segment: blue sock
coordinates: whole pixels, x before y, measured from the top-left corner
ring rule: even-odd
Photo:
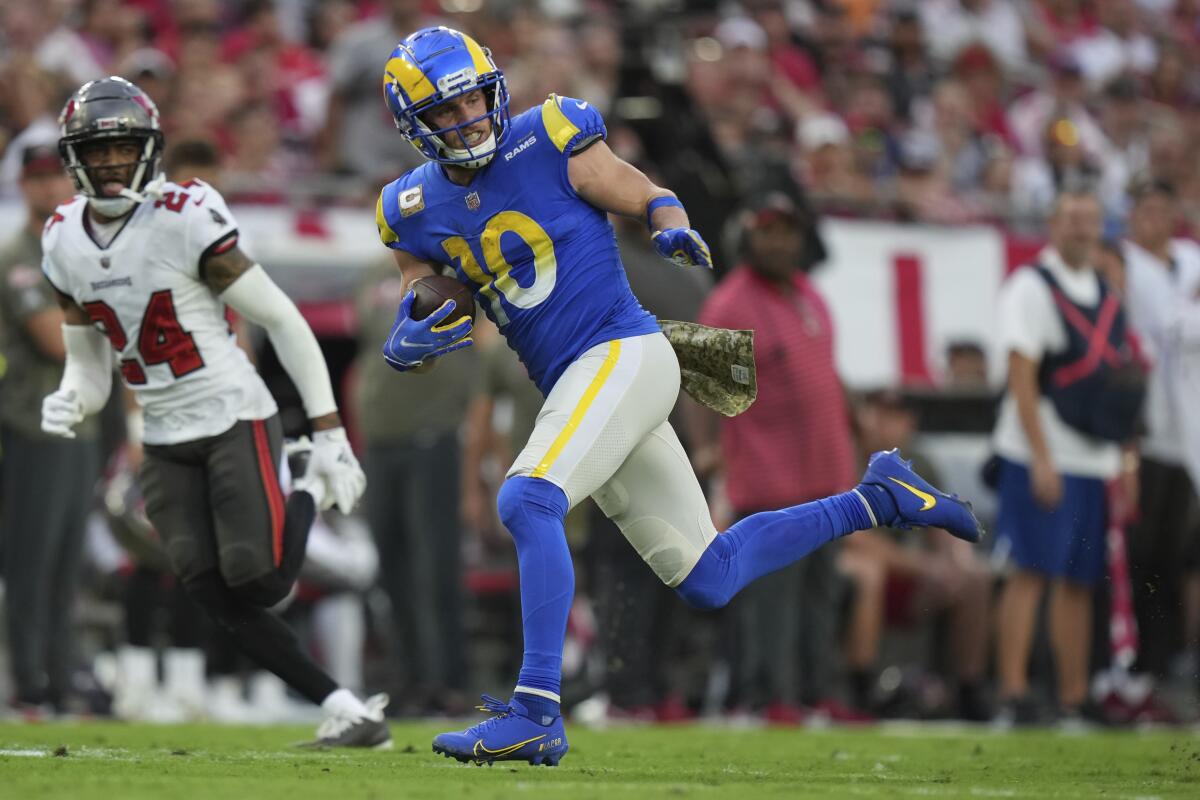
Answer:
[[[518,558],[524,642],[524,653],[516,691],[521,702],[538,716],[557,716],[561,678],[562,656],[568,616],[574,593],[574,573],[563,524],[569,504],[565,493],[549,481],[521,476],[505,480],[498,495],[500,518],[514,539]],[[520,691],[530,688],[553,696],[552,698]],[[548,713],[542,703],[553,705],[553,713]]]
[[[560,714],[560,704],[553,700],[518,690],[513,693],[515,697],[526,709],[530,719],[543,725],[550,725]]]
[[[870,506],[879,526],[886,526],[898,516],[898,508],[893,496],[881,485],[860,483],[856,488]]]
[[[690,604],[699,608],[718,608],[726,604],[741,588],[760,577],[794,563],[834,538],[872,527],[872,521],[863,500],[853,491],[777,511],[758,513],[741,520],[712,541],[690,573],[675,590]]]

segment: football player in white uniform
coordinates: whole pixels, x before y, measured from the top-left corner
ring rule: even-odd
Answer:
[[[67,356],[61,386],[43,402],[43,431],[71,438],[74,425],[103,406],[111,390],[113,349],[125,384],[135,393],[144,411],[142,486],[149,518],[163,539],[173,570],[193,598],[253,658],[328,713],[316,740],[322,745],[382,747],[392,742],[382,713],[388,699],[383,694],[363,701],[339,686],[304,653],[291,630],[267,610],[288,595],[303,559],[308,533],[318,508],[352,509],[365,488],[365,478],[351,450],[337,410],[325,361],[315,338],[294,304],[240,248],[234,219],[216,189],[198,180],[174,185],[159,175],[163,138],[154,102],[132,83],[116,77],[86,83],[68,100],[61,117],[60,153],[80,193],[52,215],[43,229],[44,270],[66,315],[63,333]],[[225,306],[265,328],[282,363],[298,389],[314,432],[307,468],[285,501],[276,470],[282,451],[282,432],[275,401],[228,329]]]

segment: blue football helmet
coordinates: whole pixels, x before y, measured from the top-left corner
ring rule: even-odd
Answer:
[[[492,59],[489,51],[467,35],[443,26],[420,29],[399,43],[390,55],[385,68],[383,84],[385,101],[402,135],[427,158],[441,163],[473,168],[481,167],[489,162],[498,150],[509,127],[509,95],[503,74]],[[435,106],[476,89],[484,91],[488,110],[485,115],[448,128],[433,130],[422,118],[422,114]],[[491,120],[492,134],[474,147],[449,148],[443,135],[451,131],[461,131],[485,117]]]

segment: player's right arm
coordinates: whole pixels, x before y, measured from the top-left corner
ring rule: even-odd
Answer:
[[[1040,412],[1041,391],[1038,376],[1040,363],[1044,355],[1044,336],[1039,334],[1045,326],[1048,312],[1041,296],[1046,290],[1043,280],[1030,268],[1023,268],[1011,277],[1002,289],[999,306],[1003,344],[1008,348],[1008,390],[1014,400],[1020,424],[1028,443],[1031,457],[1030,470],[1031,487],[1035,498],[1043,507],[1051,509],[1057,506],[1063,491],[1062,479],[1054,464],[1041,421]]]
[[[200,273],[207,284],[221,300],[243,317],[265,329],[281,363],[296,387],[313,428],[313,470],[322,476],[330,490],[329,502],[323,508],[336,503],[344,513],[350,513],[365,489],[366,479],[351,449],[339,415],[326,362],[315,336],[295,304],[271,279],[262,267],[253,261],[234,243],[227,248],[210,252],[201,262]]]
[[[58,389],[43,399],[41,428],[46,433],[70,439],[75,438],[74,427],[87,416],[95,413],[104,407],[112,388],[112,359],[110,345],[104,334],[95,328],[86,312],[74,299],[55,288],[56,299],[65,316],[61,328],[65,355],[63,375]]]

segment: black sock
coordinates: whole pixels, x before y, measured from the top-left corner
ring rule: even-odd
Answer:
[[[293,631],[279,619],[264,609],[239,598],[227,587],[217,571],[210,570],[189,581],[186,586],[192,598],[225,630],[231,635],[237,646],[260,666],[275,674],[291,687],[316,705],[339,687],[302,649]]]
[[[874,678],[873,671],[864,669],[850,671],[849,678],[852,700],[857,709],[867,709],[870,705],[871,692],[874,684]]]
[[[139,565],[128,577],[125,584],[123,601],[125,616],[126,637],[128,644],[138,647],[151,647],[153,643],[154,621],[157,610],[160,606],[160,582],[163,576],[156,570]]]
[[[249,582],[232,587],[235,594],[254,605],[266,608],[272,607],[285,599],[291,591],[303,564],[306,551],[307,541],[316,513],[314,501],[308,492],[294,492],[288,497],[282,534],[282,550],[279,563],[272,571]]]
[[[316,517],[316,510],[313,497],[307,492],[294,492],[287,498],[283,534],[281,561],[278,570],[282,578],[290,584],[296,580],[303,563],[309,534]]]

